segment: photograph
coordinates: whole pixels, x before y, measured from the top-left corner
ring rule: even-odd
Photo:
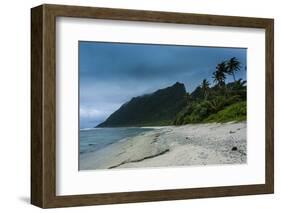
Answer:
[[[79,129],[78,137],[79,145],[79,171],[88,170],[129,169],[169,167],[201,166],[247,164],[247,48],[241,47],[198,46],[190,45],[106,42],[96,41],[78,41],[78,47],[79,63],[78,68],[79,74]]]
[[[203,13],[190,13],[186,10],[157,9],[160,4],[155,5],[155,10],[148,10],[144,7],[114,7],[43,4],[31,8],[30,31],[31,38],[30,71],[30,136],[30,169],[24,169],[30,172],[30,203],[41,208],[52,208],[194,199],[266,194],[274,194],[274,81],[274,36],[275,20],[271,17],[247,14],[248,9],[233,11],[222,15],[213,4],[209,5],[210,10]]]

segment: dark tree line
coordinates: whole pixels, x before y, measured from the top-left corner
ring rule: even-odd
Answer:
[[[242,120],[246,119],[246,81],[241,80],[243,79],[236,80],[235,75],[241,68],[241,62],[235,57],[233,57],[228,60],[223,61],[217,65],[213,73],[212,77],[215,84],[214,86],[210,87],[210,83],[207,79],[203,79],[202,83],[190,94],[187,94],[188,100],[185,108],[179,112],[172,124],[179,125],[191,123],[206,122],[212,121],[217,122],[233,120]],[[227,75],[231,75],[233,78],[233,82],[227,83],[225,82]]]

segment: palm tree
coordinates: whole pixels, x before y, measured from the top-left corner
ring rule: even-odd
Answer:
[[[241,67],[241,63],[236,57],[232,57],[229,61],[228,59],[227,66],[227,73],[232,75],[235,83],[236,80],[235,77],[235,72],[239,71]]]
[[[209,83],[206,79],[203,79],[201,86],[202,89],[204,94],[204,99],[208,98],[207,97],[210,84]]]
[[[226,62],[224,61],[217,65],[216,70],[213,74],[214,82],[218,84],[217,85],[221,87],[225,85],[225,77],[226,79],[225,73],[227,73],[227,69]]]

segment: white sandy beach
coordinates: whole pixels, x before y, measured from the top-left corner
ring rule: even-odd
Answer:
[[[202,165],[239,164],[246,163],[247,157],[246,129],[247,127],[246,122],[230,123],[221,124],[214,123],[206,124],[193,124],[181,126],[171,126],[156,128],[152,131],[146,132],[134,137],[124,139],[116,143],[110,145],[98,151],[87,153],[80,157],[80,170],[101,169],[139,168],[147,167],[186,166],[193,165],[191,166]]]

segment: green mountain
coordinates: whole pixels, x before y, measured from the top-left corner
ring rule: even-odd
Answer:
[[[96,127],[117,127],[140,126],[147,126],[166,125],[170,125],[173,121],[178,112],[182,110],[186,105],[187,99],[187,95],[186,90],[184,84],[178,82],[173,85],[169,87],[162,89],[158,90],[154,93],[132,98],[130,101],[122,105],[118,110],[113,113],[102,123]]]
[[[186,92],[184,84],[178,82],[171,86],[163,89],[158,90],[154,93],[132,98],[130,101],[124,104],[116,111],[107,118],[108,119],[96,127],[121,127],[144,126],[182,125],[193,123],[220,122],[237,121],[246,120],[247,109],[246,102],[246,93],[247,89],[246,82],[240,79],[237,81],[228,83],[228,84],[209,86],[205,80],[205,87],[203,84],[199,86],[190,94]]]
[[[236,80],[235,75],[241,68],[241,64],[234,56],[228,60],[218,63],[212,77],[215,85],[211,86],[207,79],[203,79],[201,84],[197,86],[192,93],[186,93],[184,84],[178,82],[171,86],[157,91],[153,93],[133,98],[128,102],[123,105],[116,111],[107,118],[108,119],[96,127],[119,127],[142,126],[178,125],[183,125],[193,123],[220,122],[237,121],[242,121],[247,119],[247,81],[240,79]],[[226,84],[226,75],[232,75],[234,81]]]

